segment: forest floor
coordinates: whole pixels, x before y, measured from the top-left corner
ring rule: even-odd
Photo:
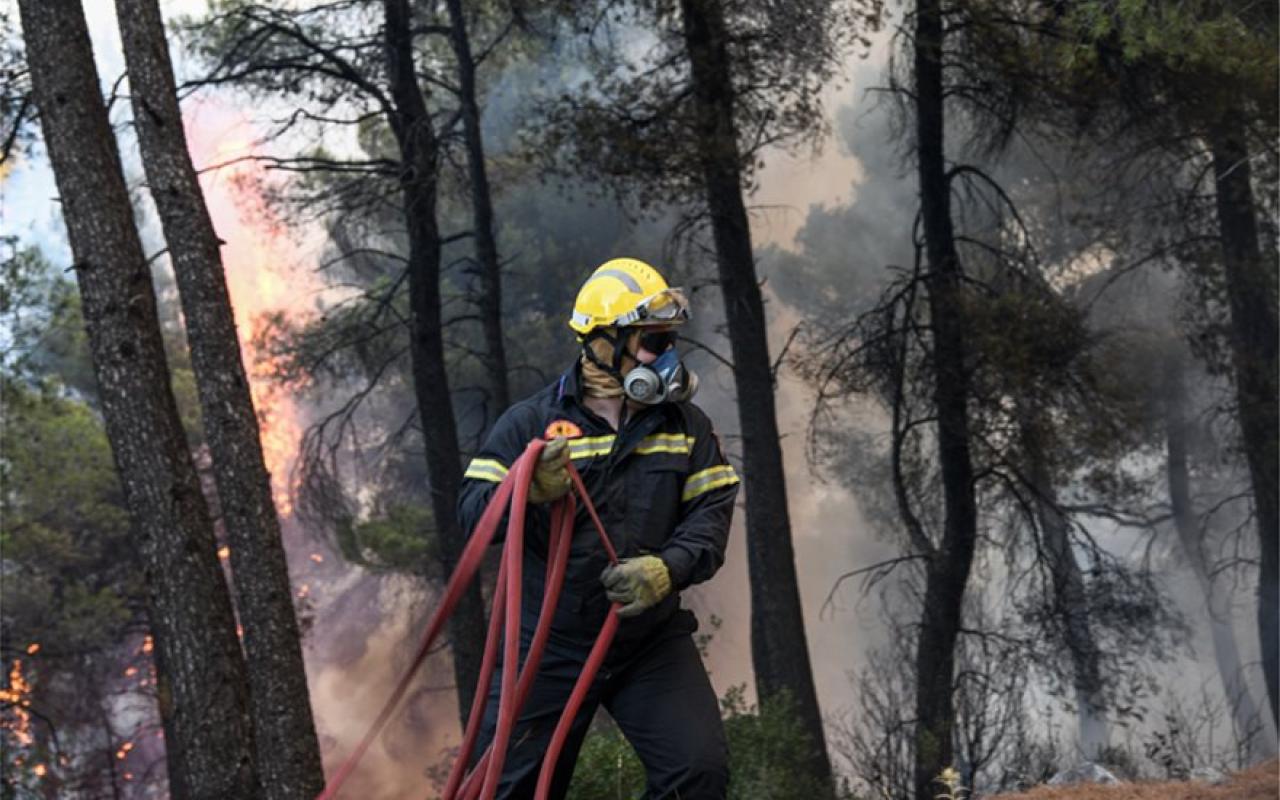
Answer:
[[[1039,786],[1025,792],[994,796],[989,800],[1274,800],[1280,797],[1280,762],[1274,759],[1242,772],[1232,773],[1228,782],[1219,786],[1210,786],[1199,783],[1181,781],[1163,782],[1135,782],[1118,785],[1078,785],[1063,787]]]

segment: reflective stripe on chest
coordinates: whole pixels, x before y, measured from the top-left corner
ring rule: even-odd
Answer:
[[[674,454],[691,455],[696,438],[681,434],[658,433],[649,435],[640,440],[632,453],[636,455]],[[610,455],[617,439],[616,433],[602,436],[586,437],[569,440],[569,450],[571,459],[578,460]]]

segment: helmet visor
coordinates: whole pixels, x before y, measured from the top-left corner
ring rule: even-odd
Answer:
[[[635,311],[635,319],[630,324],[642,325],[665,324],[677,324],[687,320],[691,317],[688,300],[681,288],[669,288],[652,295],[639,303]]]

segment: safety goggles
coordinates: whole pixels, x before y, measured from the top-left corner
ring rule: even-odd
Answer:
[[[682,289],[678,288],[668,288],[646,298],[636,305],[635,309],[618,318],[615,323],[619,326],[669,324],[677,324],[690,319],[689,303]]]
[[[640,347],[653,354],[662,354],[675,345],[680,335],[674,330],[644,332],[643,328],[638,341]]]

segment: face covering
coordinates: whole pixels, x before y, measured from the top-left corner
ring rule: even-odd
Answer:
[[[583,391],[587,396],[605,398],[618,397],[624,395],[620,372],[609,368],[614,359],[614,345],[611,339],[601,338],[592,338],[585,346],[581,358],[581,373],[583,381]]]
[[[668,334],[675,338],[672,332],[645,334],[633,328],[623,340],[617,338],[616,329],[606,329],[585,343],[582,359],[582,373],[585,393],[589,396],[602,397],[624,396],[641,404],[654,405],[664,402],[683,402],[692,398],[697,389],[698,377],[682,363],[674,347],[667,346],[651,365],[638,364],[632,353],[640,345],[642,336],[656,337]]]

